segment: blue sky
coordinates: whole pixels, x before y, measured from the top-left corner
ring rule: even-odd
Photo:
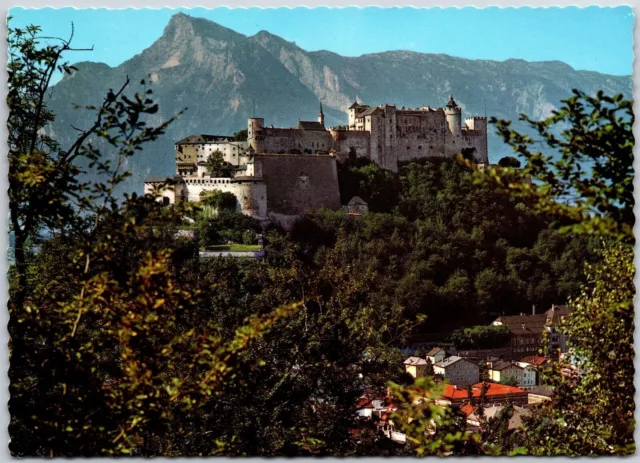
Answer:
[[[14,27],[29,24],[42,25],[44,35],[68,37],[72,21],[75,25],[75,47],[94,47],[94,51],[77,53],[67,57],[68,61],[97,61],[116,66],[149,46],[159,37],[170,18],[177,11],[209,19],[246,35],[266,30],[293,42],[307,50],[327,49],[343,55],[352,56],[389,50],[404,49],[429,53],[442,53],[466,58],[501,60],[517,58],[533,61],[562,60],[576,69],[619,75],[632,74],[634,13],[630,7],[601,8],[597,7],[579,8],[444,8],[421,9],[407,8],[380,9],[376,7],[362,8],[349,7],[340,9],[320,8],[229,9],[223,8],[110,10],[104,9],[10,9]]]

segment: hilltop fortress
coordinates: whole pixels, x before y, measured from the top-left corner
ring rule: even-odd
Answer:
[[[487,117],[468,117],[462,125],[461,109],[451,96],[445,108],[399,108],[394,105],[370,106],[354,102],[348,109],[349,122],[347,127],[327,129],[324,124],[324,115],[321,105],[317,122],[301,121],[296,128],[283,128],[265,127],[263,118],[249,118],[248,137],[249,145],[258,153],[335,154],[339,156],[351,153],[367,158],[384,168],[397,171],[399,163],[436,156],[451,157],[459,153],[468,153],[479,163],[488,163],[487,132]]]
[[[176,171],[173,177],[152,177],[145,180],[145,194],[157,189],[163,201],[168,204],[181,201],[199,201],[201,191],[216,190],[231,192],[238,200],[237,209],[255,218],[266,219],[272,214],[297,215],[322,207],[336,209],[341,207],[336,163],[352,155],[367,158],[384,168],[397,171],[401,163],[431,157],[452,157],[459,153],[472,157],[477,163],[488,164],[487,131],[487,117],[470,117],[462,123],[461,110],[452,96],[445,108],[420,107],[412,109],[398,108],[394,105],[369,106],[355,102],[348,109],[349,122],[347,126],[326,128],[321,104],[317,121],[300,121],[295,128],[265,127],[263,118],[248,119],[247,141],[237,141],[232,137],[205,135],[191,135],[175,144]],[[211,177],[205,167],[207,159],[216,151],[221,154],[231,173],[228,177]]]

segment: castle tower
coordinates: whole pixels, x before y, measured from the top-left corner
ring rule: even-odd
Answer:
[[[264,152],[264,118],[248,118],[248,128],[247,141],[249,146],[253,148],[255,152],[260,153]]]
[[[324,128],[324,115],[321,101],[320,103],[320,109],[318,117],[318,121]]]
[[[444,111],[450,131],[454,136],[460,135],[461,131],[461,108],[457,104],[451,95],[450,98],[444,110]]]

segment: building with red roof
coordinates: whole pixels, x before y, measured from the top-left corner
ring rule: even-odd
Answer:
[[[484,395],[484,402],[489,403],[502,403],[510,401],[516,404],[528,404],[528,394],[526,390],[517,387],[494,383],[486,382],[488,383],[476,383],[471,386],[472,397],[469,397],[468,389],[452,384],[445,385],[444,391],[440,398],[436,400],[436,404],[447,405],[454,407],[461,407],[462,405],[470,403],[472,399],[477,403],[481,402],[481,397],[483,388],[483,384],[486,384],[486,391]]]

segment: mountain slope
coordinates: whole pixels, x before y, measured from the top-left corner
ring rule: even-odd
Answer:
[[[136,84],[141,78],[150,81],[161,110],[149,120],[158,123],[186,107],[187,111],[169,127],[166,136],[149,146],[127,166],[134,174],[125,187],[129,191],[141,192],[144,178],[149,175],[167,175],[174,171],[173,141],[194,133],[230,134],[246,126],[248,116],[265,117],[266,125],[293,126],[299,119],[316,120],[319,100],[324,103],[327,125],[344,124],[347,120],[345,109],[356,99],[368,104],[394,103],[400,106],[414,107],[419,105],[442,106],[452,93],[463,108],[463,117],[485,114],[515,120],[520,112],[543,118],[576,88],[593,93],[601,89],[608,93],[622,93],[631,97],[632,81],[630,76],[619,77],[575,70],[561,62],[532,63],[519,60],[496,61],[462,59],[440,54],[424,54],[407,51],[393,51],[353,57],[344,57],[328,51],[307,52],[294,44],[265,31],[248,37],[209,21],[178,13],[171,18],[162,35],[152,46],[115,68],[99,63],[77,63],[78,72],[66,77],[54,87],[50,106],[58,117],[51,130],[65,147],[77,134],[71,126],[81,127],[89,124],[85,111],[74,109],[74,104],[98,104],[109,88],[119,88],[127,75],[133,80],[132,91],[142,89]],[[493,162],[508,153],[500,141],[492,134],[489,140],[490,157]],[[522,130],[520,122],[513,125]]]

